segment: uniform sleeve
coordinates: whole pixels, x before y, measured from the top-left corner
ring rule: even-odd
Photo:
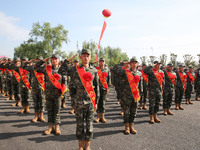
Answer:
[[[99,78],[97,72],[96,70],[94,80],[93,79],[93,84],[96,96],[96,105],[98,103],[100,94],[99,89]]]
[[[141,94],[143,91],[143,79],[141,71],[140,73],[140,79],[138,87]]]
[[[152,66],[149,66],[145,68],[143,72],[149,76],[151,73]]]
[[[111,87],[111,73],[109,68],[108,70],[108,83],[107,81],[109,87],[110,85]]]
[[[37,72],[45,74],[45,66],[43,66],[44,62],[45,61],[41,60],[36,63],[34,68],[36,72]]]
[[[64,75],[68,74],[69,76],[72,72],[72,70],[70,66],[68,66],[69,62],[66,58],[65,60],[61,66],[58,71],[59,74]]]

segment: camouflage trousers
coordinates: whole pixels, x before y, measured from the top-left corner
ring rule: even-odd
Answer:
[[[75,106],[76,92],[72,87],[71,89],[70,87],[69,92],[71,99],[71,107],[74,107]]]
[[[179,87],[176,87],[175,92],[175,102],[176,104],[180,104],[182,100],[184,92],[184,89]]]
[[[147,90],[148,92],[147,88],[144,88],[142,93],[141,94],[141,98],[139,102],[142,103],[146,103],[147,99],[146,101],[147,95]]]
[[[194,87],[190,84],[188,85],[187,86],[185,92],[185,99],[191,99],[191,95],[193,88]]]
[[[123,105],[124,117],[123,115],[124,119],[124,123],[134,123],[135,118],[137,113],[137,108],[138,102],[135,102],[135,101],[132,96],[125,96],[122,101]]]
[[[2,76],[0,74],[0,90],[4,89],[3,88],[2,81]]]
[[[46,94],[46,106],[48,118],[48,122],[54,124],[59,124],[61,123],[60,118],[61,101],[61,96],[59,95],[51,95],[51,94],[50,92],[47,96]]]
[[[7,87],[6,78],[3,78],[2,83],[3,87],[1,88],[5,91],[3,92],[7,92]]]
[[[34,104],[34,111],[38,113],[43,113],[44,111],[44,90],[43,92],[42,88],[38,87],[39,88],[32,88],[31,95],[32,93],[32,97]]]
[[[152,90],[149,90],[149,114],[152,115],[157,114],[158,110],[159,112],[159,108],[161,97],[161,92]]]
[[[76,121],[77,125],[76,130],[76,135],[78,140],[83,140],[81,141],[85,140],[90,141],[93,139],[93,128],[94,112],[94,108],[92,103],[90,103],[85,105],[83,104],[76,104],[75,112],[76,116]],[[84,122],[86,122],[86,130],[84,130]]]
[[[20,86],[21,102],[23,107],[24,106],[28,106],[30,105],[29,101],[30,101],[29,97],[30,99],[30,91],[24,86]]]
[[[13,90],[14,98],[18,103],[20,101],[20,97],[19,84],[17,83],[15,84],[14,82],[12,85]]]
[[[122,94],[121,90],[117,85],[115,88],[117,94],[117,98],[118,100],[122,98]]]
[[[98,102],[97,113],[105,113],[106,108],[105,104],[106,100],[107,90],[100,89],[100,97]]]
[[[173,94],[173,90],[167,89],[168,90],[164,90],[163,93],[163,109],[170,109],[171,107]]]
[[[13,95],[13,90],[12,86],[11,79],[7,79],[6,81],[7,87],[7,91],[9,95]]]

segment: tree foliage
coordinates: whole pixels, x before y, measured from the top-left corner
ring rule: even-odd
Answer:
[[[176,58],[177,60],[177,55],[173,53],[170,53],[170,62],[175,66],[177,65]]]
[[[166,54],[162,54],[159,58],[160,58],[160,62],[161,62],[163,66],[166,66],[167,56]]]
[[[63,25],[59,25],[55,27],[51,27],[50,23],[48,22],[43,23],[42,26],[38,21],[37,23],[33,23],[32,29],[30,33],[29,32],[30,38],[26,41],[25,41],[18,47],[14,49],[15,53],[14,52],[14,57],[21,57],[25,56],[29,58],[30,59],[37,57],[39,55],[44,57],[45,58],[51,56],[53,53],[58,54],[61,56],[63,56],[63,58],[67,56],[65,52],[63,52],[60,50],[63,42],[68,43],[68,36],[67,38],[68,31],[64,29],[64,27]]]
[[[142,56],[141,58],[140,56],[141,62],[141,64],[147,64],[148,61],[146,56]]]
[[[186,54],[183,56],[184,62],[187,68],[190,64],[191,65],[195,66],[195,64],[194,57],[189,54]]]

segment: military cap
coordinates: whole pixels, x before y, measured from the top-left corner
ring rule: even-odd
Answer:
[[[37,56],[36,59],[44,60],[43,59],[43,57],[41,56]]]
[[[180,64],[179,67],[185,67],[185,65],[184,64]]]
[[[23,57],[22,60],[28,61],[28,58],[27,57]]]
[[[16,57],[17,58],[12,59],[17,62],[18,61],[20,61],[20,58]]]
[[[58,54],[52,54],[51,58],[55,58],[59,59],[60,58]]]
[[[100,58],[99,61],[105,61],[105,59],[104,58]]]
[[[81,54],[86,54],[84,53],[91,55],[91,51],[88,49],[82,49]]]
[[[5,57],[1,60],[7,60],[7,58]]]
[[[133,62],[138,62],[137,58],[135,56],[130,59],[130,63]]]
[[[193,67],[191,66],[187,67],[190,69],[193,69]]]
[[[12,61],[12,59],[10,58],[8,58],[8,61]]]
[[[73,59],[73,62],[79,62],[79,60],[77,59]]]
[[[161,62],[160,62],[156,60],[157,61],[152,62],[155,64],[161,64]]]
[[[146,63],[143,63],[142,66],[147,66]]]
[[[123,60],[123,62],[128,62],[128,60]]]
[[[167,66],[172,67],[173,67],[173,64],[172,63],[168,63]]]

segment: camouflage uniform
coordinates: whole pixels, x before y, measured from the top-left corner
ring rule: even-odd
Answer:
[[[13,95],[13,90],[12,86],[11,79],[13,75],[9,73],[7,69],[11,70],[10,69],[10,62],[8,62],[5,64],[6,74],[6,79],[7,91],[9,95],[9,99],[11,99],[11,95]]]
[[[187,84],[186,83],[187,87],[186,85],[185,95],[185,99],[191,99],[191,95],[193,88],[193,82],[191,82],[189,76],[187,72],[185,72],[187,76],[187,82],[186,80]],[[194,78],[195,78],[195,74],[192,72],[190,72]]]
[[[195,83],[194,88],[196,93],[196,97],[197,99],[200,98],[200,69],[198,69],[195,76],[196,78],[195,79]]]
[[[2,90],[5,92],[3,93],[7,93],[7,89],[6,76],[6,71],[3,71],[2,74],[1,78],[2,76]],[[0,63],[0,68],[5,69],[6,69],[5,66],[5,65],[3,62],[1,65]]]
[[[20,78],[20,82],[19,86],[20,88],[21,100],[22,106],[29,106],[30,104],[30,91],[26,86],[23,81],[19,71],[19,67],[17,66],[12,65],[11,68],[12,69],[19,73],[21,80]],[[30,73],[29,73],[26,75],[29,82],[30,84],[31,82]],[[24,63],[22,63],[20,67],[23,69],[24,68],[26,64]],[[27,61],[29,59],[27,58],[22,58]]]
[[[132,94],[132,92],[130,88],[129,82],[126,74],[126,70],[122,69],[122,65],[124,64],[120,63],[122,64],[117,65],[117,71],[116,69],[117,75],[122,77],[124,82],[123,85],[123,89],[121,89],[122,93],[122,99],[124,114],[124,123],[133,123],[135,119],[137,112],[137,108],[138,102],[136,101],[135,100]],[[128,71],[131,71],[134,77],[136,75],[140,76],[140,82],[138,84],[138,89],[141,93],[143,89],[142,84],[143,86],[143,80],[141,72],[137,70],[136,71],[132,71],[131,69]],[[125,89],[127,90],[124,90]]]
[[[169,77],[166,71],[167,71],[173,74],[176,76],[175,72],[171,71],[171,72],[167,69],[165,71],[164,69],[165,80],[165,84],[163,86],[163,109],[170,109],[171,107],[172,101],[174,90],[174,86]],[[175,79],[175,86],[176,84],[176,77]]]
[[[150,66],[149,66],[144,69],[144,73],[148,75],[149,85],[148,83],[149,95],[149,114],[152,115],[156,115],[159,110],[159,106],[161,98],[161,92],[162,90],[159,83],[156,78],[152,69],[154,69]],[[158,72],[162,72],[160,69]]]
[[[76,131],[76,135],[78,140],[83,141],[91,141],[93,137],[93,128],[94,112],[94,108],[89,96],[88,95],[84,87],[76,69],[76,67],[72,67],[72,68],[68,66],[69,63],[66,59],[61,67],[62,72],[63,72],[67,71],[73,79],[74,81],[74,88],[76,91],[76,97],[75,106],[76,104],[75,110],[77,126]],[[96,104],[98,103],[99,95],[99,79],[97,74],[97,70],[94,67],[90,66],[89,68],[85,68],[81,63],[79,66],[84,68],[86,72],[90,72],[92,74],[93,78],[91,82],[94,88],[94,90],[96,94]],[[84,120],[86,120],[86,133],[84,130]]]
[[[48,123],[56,124],[60,124],[61,123],[60,118],[61,99],[61,94],[62,94],[61,90],[57,88],[52,84],[51,80],[50,80],[46,70],[46,66],[44,66],[44,62],[45,61],[41,60],[36,63],[34,68],[37,72],[42,73],[45,75],[45,87],[46,105],[48,117]],[[59,72],[59,68],[61,67],[57,67],[51,66],[52,70],[52,74],[57,74],[61,77],[58,82],[62,84],[62,77],[60,73]],[[57,55],[56,57],[58,57]]]
[[[175,86],[175,103],[177,104],[181,104],[184,93],[184,89],[182,81],[179,75],[178,71],[176,71],[177,80],[177,84]],[[187,75],[183,72],[182,73],[183,75]]]
[[[105,108],[106,110],[105,105],[106,97],[107,93],[107,89],[103,87],[102,83],[101,83],[99,79],[99,87],[100,93],[100,97],[98,102],[97,113],[105,113]],[[109,75],[107,76],[106,81],[109,87],[111,84],[111,74],[109,68],[107,68],[105,67],[104,69],[100,68],[102,73],[105,72]]]
[[[41,85],[40,84],[34,72],[34,66],[28,66],[28,62],[26,62],[24,68],[22,68],[30,72],[31,82],[30,81],[31,85],[31,93],[34,104],[34,111],[37,113],[43,113],[44,111],[44,92]]]

